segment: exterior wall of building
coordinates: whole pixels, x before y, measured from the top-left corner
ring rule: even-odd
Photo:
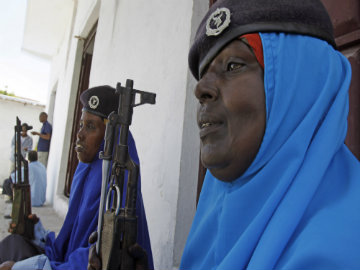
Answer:
[[[24,99],[0,95],[0,124],[1,122],[0,131],[1,136],[0,145],[0,153],[2,153],[0,157],[0,184],[2,184],[4,179],[8,178],[10,173],[10,165],[11,143],[12,139],[14,135],[14,127],[16,124],[17,115],[22,123],[26,123],[33,126],[33,130],[40,131],[42,125],[39,121],[39,113],[45,110],[45,105],[35,102]],[[33,138],[33,149],[37,144],[38,140],[38,136],[32,136],[29,130],[28,135]]]
[[[51,192],[47,193],[47,199],[52,202],[56,211],[63,216],[66,214],[68,205],[68,198],[64,196],[64,189],[70,142],[75,104],[76,93],[79,81],[79,76],[81,65],[81,61],[83,41],[76,37],[86,36],[98,18],[99,6],[100,1],[90,1],[82,0],[73,2],[73,16],[66,34],[68,38],[64,40],[57,54],[53,57],[52,72],[50,80],[50,88],[49,99],[54,101],[51,106],[53,110],[53,120],[56,125],[53,131],[53,141],[49,157],[48,172],[48,177],[52,180],[48,188]]]
[[[166,1],[126,0],[122,1],[112,0],[80,0],[73,2],[73,18],[67,31],[68,40],[64,41],[54,58],[48,96],[56,96],[52,105],[54,128],[48,167],[48,177],[51,181],[48,188],[47,199],[52,202],[56,211],[64,216],[67,210],[68,200],[63,194],[75,101],[79,78],[83,41],[73,36],[86,37],[98,18],[98,23],[90,79],[90,86],[107,84],[115,87],[117,82],[125,83],[126,79],[133,79],[135,89],[157,93],[157,105],[145,105],[135,108],[131,130],[135,139],[141,163],[142,189],[150,233],[156,269],[174,269],[178,267],[185,242],[195,211],[195,207],[199,154],[199,140],[196,122],[196,103],[192,93],[195,82],[187,69],[187,55],[193,34],[208,5],[207,1]]]

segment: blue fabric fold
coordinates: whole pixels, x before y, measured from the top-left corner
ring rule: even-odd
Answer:
[[[55,233],[49,233],[46,240],[45,253],[50,261],[52,269],[60,270],[61,269],[87,269],[89,248],[88,239],[91,233],[97,230],[98,214],[101,190],[102,168],[102,161],[97,155],[96,159],[91,163],[87,164],[79,162],[73,178],[71,189],[68,212],[59,234],[55,239]],[[137,242],[147,251],[150,269],[153,269],[153,264],[151,248],[143,202],[142,200],[140,179],[139,178],[137,197],[137,207],[136,211],[138,216],[138,235]],[[128,141],[130,157],[139,165],[139,160],[136,149],[135,143],[130,132],[129,133]],[[124,179],[127,184],[127,172]],[[103,143],[99,150],[103,149]],[[126,189],[123,190],[125,195]]]
[[[182,258],[181,269],[222,269],[360,269],[360,260],[358,253],[360,249],[360,167],[358,161],[344,144],[347,128],[348,102],[348,93],[351,77],[351,68],[347,59],[324,41],[312,37],[280,33],[261,33],[265,65],[264,78],[267,118],[266,129],[262,144],[256,157],[245,173],[233,182],[228,183],[218,180],[207,171],[197,210]]]

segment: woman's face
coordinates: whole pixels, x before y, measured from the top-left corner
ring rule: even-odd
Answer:
[[[94,159],[99,149],[105,133],[105,125],[103,121],[100,117],[95,115],[88,112],[82,112],[80,123],[80,128],[77,134],[77,138],[75,150],[76,150],[78,159],[84,163],[91,163]]]
[[[21,136],[26,137],[27,135],[27,131],[26,126],[22,126]]]
[[[224,181],[232,181],[241,176],[253,161],[260,147],[265,130],[266,122],[266,111],[263,75],[263,71],[251,49],[240,40],[234,40],[222,50],[210,64],[195,88],[195,95],[199,102],[197,114],[198,125],[200,129],[201,149],[201,159],[204,166],[217,178]]]

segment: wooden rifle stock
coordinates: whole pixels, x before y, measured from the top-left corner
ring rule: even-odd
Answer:
[[[132,121],[133,107],[147,103],[151,104],[155,104],[155,94],[133,89],[133,80],[126,80],[126,87],[121,87],[120,83],[117,84],[116,92],[119,96],[119,106],[117,112],[112,112],[108,118],[108,122],[106,126],[104,151],[99,154],[103,161],[103,165],[102,186],[99,210],[98,229],[98,240],[96,244],[96,248],[97,254],[102,258],[102,270],[135,269],[135,262],[128,252],[128,248],[135,244],[137,239],[137,224],[136,207],[137,189],[139,174],[139,166],[130,158],[128,147],[128,141],[129,127]],[[126,170],[128,174],[124,207],[122,204],[123,200],[124,180]],[[135,99],[136,94],[140,94],[140,102],[136,104]],[[118,144],[114,142],[119,138]]]
[[[17,116],[16,120],[15,133],[15,147],[14,151],[15,157],[15,174],[13,186],[13,201],[11,217],[13,226],[10,225],[11,233],[18,234],[22,235],[30,239],[34,239],[34,224],[28,217],[31,213],[31,193],[29,181],[28,168],[28,161],[23,158],[21,151],[21,139],[20,137],[22,129],[21,122]],[[22,163],[24,170],[24,175],[22,178]]]

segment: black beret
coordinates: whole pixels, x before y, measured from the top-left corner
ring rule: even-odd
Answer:
[[[109,86],[98,86],[96,87],[90,88],[84,91],[80,96],[80,100],[83,106],[83,111],[86,111],[101,117],[102,118],[107,118],[111,112],[118,110],[119,97],[116,93],[115,89]]]
[[[208,65],[224,46],[234,39],[244,34],[258,32],[282,32],[299,34],[313,36],[326,41],[336,49],[336,46],[333,35],[333,27],[329,15],[320,0],[218,0],[209,10],[201,22],[196,34],[194,42],[189,53],[189,66],[192,73],[198,81],[204,68]]]
[[[22,123],[21,127],[22,126],[23,128],[24,126],[27,131],[32,129],[33,127],[28,125],[27,123]]]

